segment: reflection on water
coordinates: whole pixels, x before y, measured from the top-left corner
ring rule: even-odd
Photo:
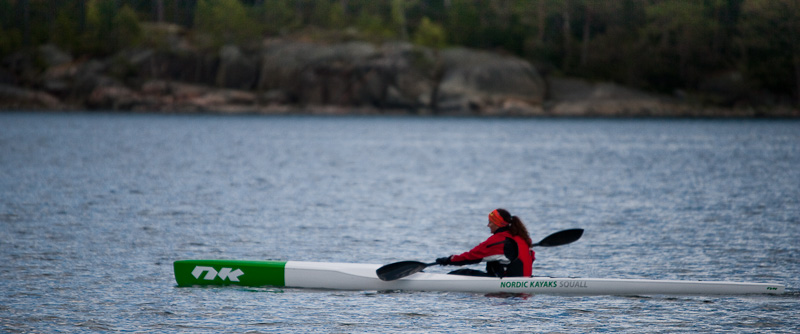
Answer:
[[[636,331],[657,332],[695,331],[790,332],[797,328],[800,243],[800,121],[577,120],[533,119],[243,117],[88,114],[1,114],[0,127],[0,327],[5,331],[26,331],[355,332],[417,331],[422,332],[529,331],[546,332]],[[568,246],[537,249],[536,275],[624,278],[778,281],[789,287],[785,296],[713,297],[568,297],[542,296],[490,298],[477,294],[430,292],[328,291],[267,288],[175,288],[171,262],[178,259],[213,258],[387,263],[403,260],[429,260],[468,249],[486,238],[485,214],[503,206],[526,221],[535,241],[557,230],[578,227],[587,229],[581,240]],[[452,269],[432,267],[433,272]]]

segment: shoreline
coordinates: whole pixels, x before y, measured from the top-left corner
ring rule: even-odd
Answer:
[[[777,98],[758,100],[743,99],[743,92],[690,93],[660,94],[609,82],[596,82],[581,78],[548,76],[526,61],[512,56],[463,48],[435,50],[406,43],[388,43],[377,45],[361,42],[325,44],[285,40],[268,40],[259,48],[251,50],[229,45],[216,52],[181,50],[133,49],[105,58],[75,58],[53,46],[40,47],[38,53],[18,54],[5,63],[15,65],[0,71],[6,78],[0,81],[0,110],[108,110],[139,113],[305,115],[396,115],[482,117],[533,117],[674,118],[800,118],[800,107]],[[41,68],[38,59],[52,59]],[[728,101],[721,104],[708,101]]]
[[[402,110],[385,111],[373,110],[368,111],[332,112],[309,108],[297,108],[287,112],[244,111],[236,112],[207,110],[199,111],[129,110],[70,108],[47,109],[37,108],[33,109],[25,108],[0,108],[0,114],[80,114],[89,115],[93,114],[122,115],[153,115],[176,116],[214,116],[227,117],[244,116],[285,118],[298,117],[346,118],[404,118],[437,119],[514,119],[569,120],[573,119],[622,120],[753,120],[800,120],[800,115],[788,113],[758,114],[746,114],[740,113],[722,114],[716,113],[643,115],[631,114],[603,115],[594,114],[578,115],[555,115],[551,114],[533,115],[483,115],[460,113],[418,114]],[[354,109],[337,107],[343,109]]]

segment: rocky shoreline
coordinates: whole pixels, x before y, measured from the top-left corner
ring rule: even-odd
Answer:
[[[530,63],[511,56],[461,48],[435,50],[404,43],[388,43],[378,46],[364,42],[347,42],[330,44],[284,40],[267,40],[255,47],[226,46],[215,52],[197,51],[180,38],[174,38],[168,47],[132,49],[104,59],[74,58],[50,44],[29,52],[18,52],[3,59],[0,65],[0,110],[89,110],[178,113],[374,115],[393,114],[465,116],[585,117],[799,117],[800,109],[783,106],[761,107],[710,107],[691,104],[674,97],[654,94],[609,83],[595,83],[573,78],[546,78]]]

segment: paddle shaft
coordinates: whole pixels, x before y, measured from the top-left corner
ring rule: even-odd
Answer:
[[[430,263],[426,263],[414,261],[403,261],[385,265],[375,271],[381,280],[388,281],[396,280],[416,273],[430,266],[437,264],[436,262]],[[531,245],[531,247],[548,247],[564,245],[571,243],[579,239],[583,233],[583,229],[570,229],[554,233],[546,237],[536,244]]]

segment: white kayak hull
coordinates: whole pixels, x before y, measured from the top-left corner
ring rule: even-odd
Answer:
[[[490,293],[513,293],[567,295],[734,295],[757,294],[782,294],[785,289],[784,285],[773,283],[754,283],[711,281],[579,278],[535,277],[524,278],[520,277],[501,278],[464,276],[421,272],[393,281],[381,281],[375,272],[381,264],[336,263],[289,261],[184,260],[175,262],[175,274],[179,286],[212,285],[280,286],[284,287],[347,290],[369,290],[444,291]]]

